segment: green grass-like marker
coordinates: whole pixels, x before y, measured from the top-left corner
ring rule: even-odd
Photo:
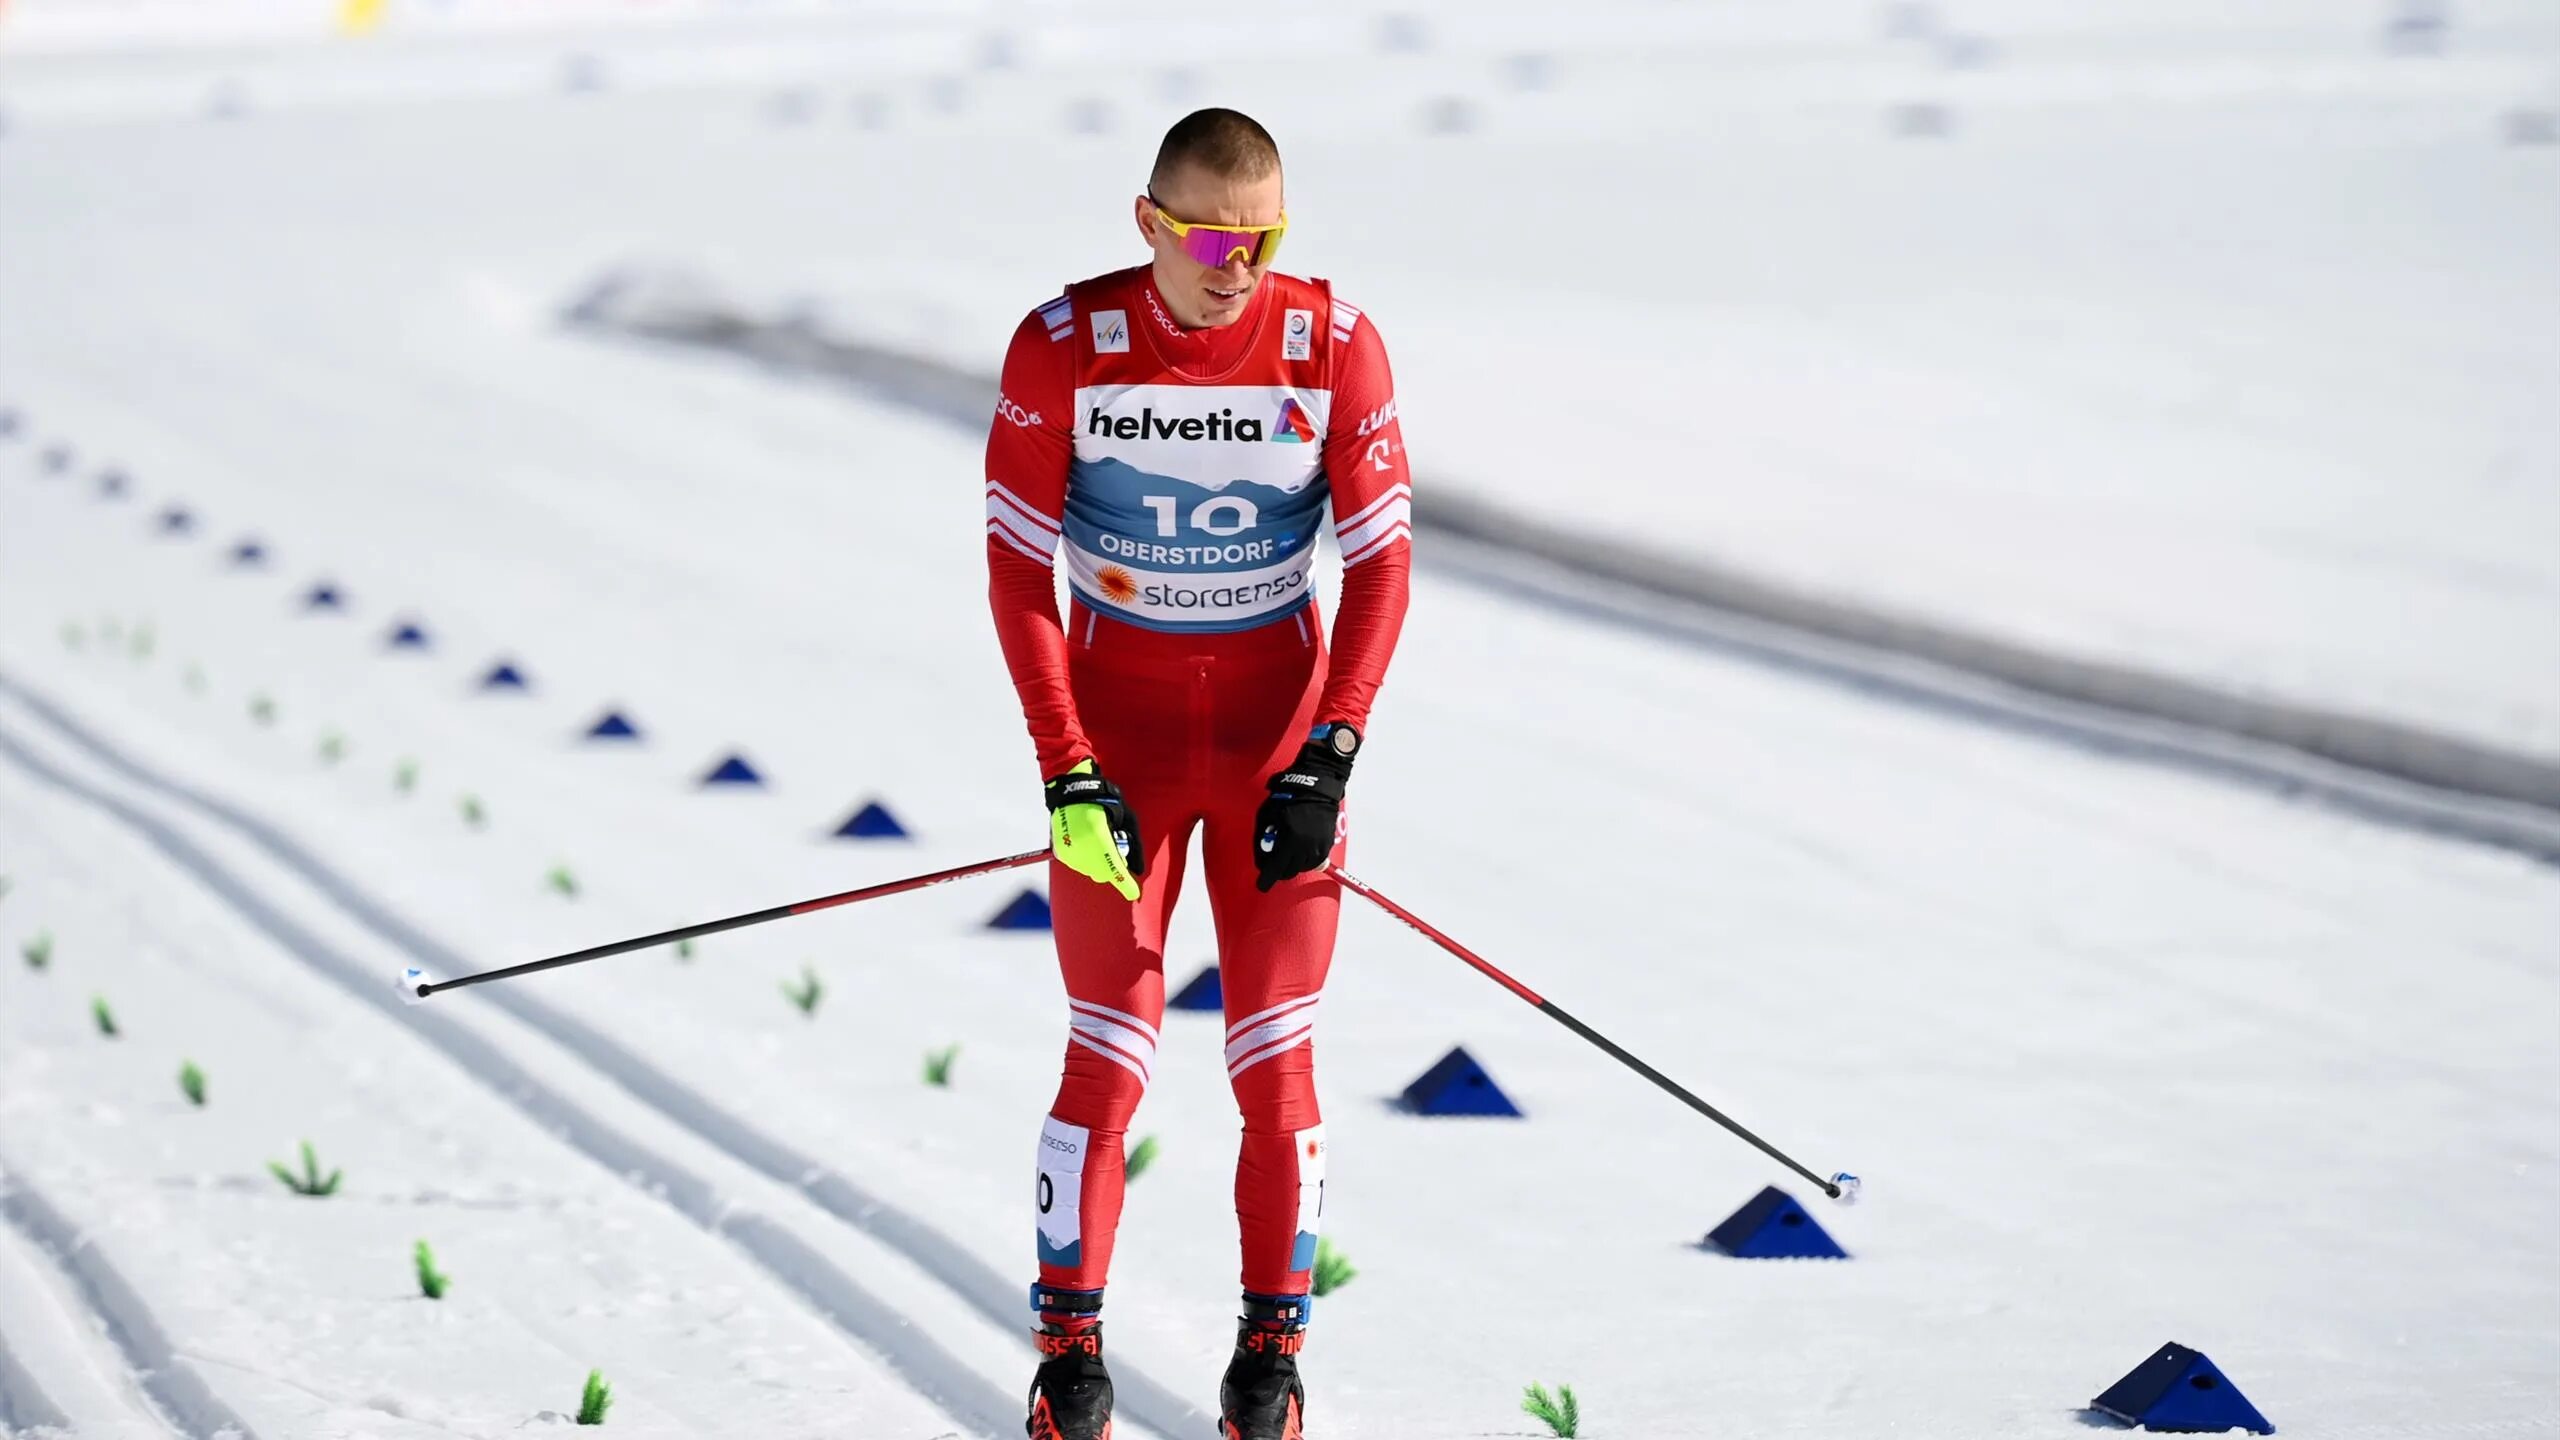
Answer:
[[[272,726],[277,718],[278,708],[275,701],[269,696],[261,692],[252,697],[249,707],[249,713],[254,722],[262,726]]]
[[[326,764],[334,766],[344,760],[349,746],[344,736],[332,730],[322,736],[318,749],[319,758]]]
[[[955,1043],[939,1050],[927,1052],[924,1062],[924,1079],[928,1085],[947,1088],[950,1083],[950,1072],[961,1047]]]
[[[93,996],[92,1013],[97,1028],[101,1035],[107,1038],[117,1038],[120,1033],[111,1009],[103,996]]]
[[[156,636],[153,626],[147,622],[139,623],[132,633],[129,648],[132,657],[137,661],[148,660],[154,653],[156,646]]]
[[[5,900],[12,887],[12,883],[7,875],[0,875],[0,900]]]
[[[612,1401],[610,1386],[603,1381],[600,1371],[591,1370],[586,1379],[575,1423],[583,1426],[604,1424]]]
[[[396,793],[406,796],[414,792],[420,769],[417,760],[404,758],[397,763],[394,770],[393,785]]]
[[[460,799],[460,813],[466,825],[476,830],[485,828],[487,824],[487,812],[477,795],[465,794]]]
[[[28,967],[34,970],[43,971],[49,967],[54,948],[54,939],[48,931],[42,931],[21,945],[21,954]]]
[[[786,984],[781,987],[784,994],[806,1016],[812,1017],[823,996],[823,986],[812,968],[804,965],[799,985]]]
[[[1543,1384],[1534,1383],[1527,1387],[1521,1406],[1524,1412],[1546,1423],[1555,1435],[1563,1440],[1574,1440],[1578,1433],[1579,1415],[1577,1398],[1571,1385],[1561,1385],[1552,1396]]]
[[[565,863],[554,865],[546,874],[546,883],[564,897],[574,899],[580,894],[579,884],[570,868]]]
[[[193,1106],[200,1108],[206,1105],[206,1089],[204,1073],[193,1060],[185,1060],[179,1073],[179,1084],[182,1092]]]
[[[1125,1156],[1125,1176],[1128,1181],[1135,1181],[1152,1166],[1161,1151],[1157,1137],[1150,1135],[1144,1138]]]
[[[1350,1283],[1359,1273],[1329,1237],[1320,1237],[1312,1275],[1313,1293],[1319,1297],[1328,1295]]]
[[[320,1174],[313,1145],[306,1140],[300,1143],[300,1151],[304,1166],[304,1174],[297,1176],[280,1162],[268,1161],[268,1169],[279,1181],[298,1194],[315,1198],[329,1196],[336,1191],[342,1178],[342,1170],[334,1169],[324,1178]]]
[[[677,941],[675,948],[675,954],[678,961],[689,962],[695,958],[696,950],[694,941],[690,939]]]
[[[417,1281],[424,1299],[442,1300],[450,1283],[450,1277],[439,1270],[428,1242],[422,1239],[415,1243],[413,1257]]]

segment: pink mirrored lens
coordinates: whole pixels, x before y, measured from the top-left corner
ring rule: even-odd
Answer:
[[[1222,268],[1241,249],[1247,265],[1258,264],[1270,232],[1243,231],[1206,226],[1194,226],[1181,239],[1181,245],[1187,255],[1208,268]]]

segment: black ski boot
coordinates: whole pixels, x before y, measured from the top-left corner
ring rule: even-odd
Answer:
[[[1100,1293],[1036,1291],[1034,1302],[1043,1319],[1033,1338],[1043,1358],[1031,1387],[1026,1432],[1029,1440],[1110,1440],[1112,1432],[1113,1388],[1104,1359],[1100,1322],[1082,1320],[1100,1310]]]
[[[1305,1396],[1296,1365],[1309,1313],[1306,1296],[1270,1297],[1246,1295],[1235,1350],[1220,1387],[1221,1417],[1220,1440],[1305,1440],[1304,1422]]]

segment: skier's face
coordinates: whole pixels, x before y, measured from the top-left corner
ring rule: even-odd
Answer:
[[[1159,218],[1157,211],[1185,224],[1267,226],[1283,222],[1283,177],[1277,169],[1259,179],[1239,180],[1214,174],[1197,165],[1180,166],[1154,188],[1154,198],[1139,196],[1134,207],[1138,226],[1154,253],[1153,272],[1156,287],[1179,324],[1191,328],[1223,326],[1240,319],[1270,266],[1248,264],[1240,254],[1217,266],[1206,265],[1187,253],[1178,237]]]

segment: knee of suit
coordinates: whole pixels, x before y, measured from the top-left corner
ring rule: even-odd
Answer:
[[[1097,1131],[1122,1131],[1128,1127],[1151,1080],[1159,1034],[1153,1019],[1128,1011],[1070,997],[1069,1008],[1070,1031],[1059,1092],[1051,1113],[1073,1124]]]
[[[1312,1048],[1301,1046],[1286,1054],[1231,1074],[1231,1087],[1247,1134],[1293,1134],[1322,1124],[1314,1081]]]
[[[1095,1059],[1077,1047],[1070,1047],[1051,1113],[1067,1123],[1098,1132],[1125,1132],[1130,1126],[1147,1089],[1146,1080],[1116,1065]]]

